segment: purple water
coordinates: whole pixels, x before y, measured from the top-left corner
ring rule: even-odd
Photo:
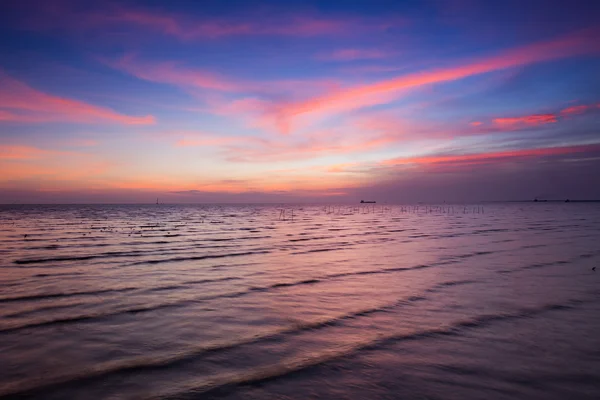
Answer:
[[[179,205],[0,206],[0,397],[59,399],[221,398],[230,399],[397,399],[600,399],[600,272],[591,269],[600,264],[600,203],[508,203],[504,204],[422,206],[358,205],[217,206]]]

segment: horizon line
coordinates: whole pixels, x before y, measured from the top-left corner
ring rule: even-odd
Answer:
[[[351,205],[355,204],[359,205],[364,204],[359,202],[338,202],[300,201],[294,202],[289,202],[197,202],[193,203],[187,202],[175,202],[159,203],[149,202],[145,203],[135,202],[100,202],[96,203],[80,202],[35,203],[19,202],[5,203],[0,201],[0,206],[25,206],[64,205],[152,205],[156,206],[167,205],[266,205],[289,204],[304,204],[308,205],[325,204],[336,204]],[[481,200],[477,201],[452,201],[448,202],[444,201],[440,202],[423,201],[391,202],[384,202],[370,203],[368,204],[381,205],[438,205],[445,204],[449,205],[464,204],[489,203],[536,203],[536,200]],[[600,202],[600,199],[551,199],[546,200],[538,200],[539,203],[587,203]]]

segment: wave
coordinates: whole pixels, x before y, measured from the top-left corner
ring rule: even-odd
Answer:
[[[398,272],[405,271],[415,270],[433,267],[436,263],[431,265],[419,265],[411,267],[401,267],[385,268],[374,270],[368,270],[348,272],[328,275],[325,277],[330,278],[334,278],[350,276],[356,275],[358,276],[362,275],[383,274]]]
[[[317,249],[313,249],[305,251],[299,252],[293,252],[290,254],[297,255],[306,254],[322,252],[327,252],[332,251],[343,250],[348,249],[345,247],[338,247],[334,248],[329,248]]]
[[[268,288],[251,288],[251,290],[260,290],[264,289],[273,288],[288,287],[301,285],[312,284],[321,282],[321,280],[317,279],[309,279],[301,281],[286,283],[277,283],[267,287]]]
[[[471,232],[468,234],[474,235],[484,233],[506,232],[510,232],[514,231],[514,230],[502,228],[493,228],[491,229],[486,229],[476,230],[472,232]]]
[[[427,292],[429,292],[433,293],[437,292],[441,289],[448,287],[463,285],[477,283],[481,281],[465,280],[461,280],[459,281],[450,281],[441,283],[427,290]]]
[[[54,262],[69,261],[80,261],[101,258],[124,257],[136,257],[145,255],[148,252],[138,251],[132,251],[130,252],[109,252],[105,253],[84,255],[74,256],[64,256],[44,258],[32,258],[20,259],[14,260],[14,263],[19,265],[36,264],[50,263]]]
[[[225,277],[223,278],[207,279],[197,280],[185,281],[180,284],[161,286],[154,287],[142,290],[143,293],[150,292],[156,292],[172,290],[183,289],[188,288],[192,285],[197,285],[201,284],[221,282],[227,281],[238,280],[242,279],[238,277]]]
[[[171,285],[169,286],[162,286],[146,289],[145,292],[156,292],[173,290],[182,289],[189,287],[185,285]]]
[[[530,318],[549,311],[568,310],[585,301],[579,300],[572,300],[562,304],[550,304],[538,308],[526,309],[512,313],[485,315],[454,323],[442,328],[417,331],[411,333],[395,334],[373,340],[369,340],[359,343],[351,344],[328,350],[316,355],[288,361],[275,365],[259,368],[254,368],[252,372],[244,374],[225,374],[215,378],[203,385],[193,384],[186,388],[180,388],[177,394],[177,399],[195,398],[202,396],[206,397],[211,395],[224,394],[234,391],[242,386],[255,386],[273,380],[292,376],[300,372],[304,372],[330,362],[354,356],[365,351],[377,351],[399,342],[407,341],[422,340],[433,338],[459,335],[465,331],[487,326],[495,322]]]
[[[83,385],[98,380],[105,379],[112,376],[120,376],[127,373],[137,373],[172,368],[190,362],[195,361],[200,357],[212,353],[230,350],[243,346],[258,343],[280,337],[297,334],[302,332],[321,329],[342,324],[346,321],[366,316],[380,312],[386,312],[398,307],[427,299],[422,296],[412,296],[405,299],[399,299],[394,302],[340,315],[335,317],[313,322],[295,324],[284,329],[257,334],[230,342],[221,342],[211,345],[192,348],[174,355],[148,357],[131,361],[110,362],[99,365],[92,369],[85,371],[82,375],[55,379],[54,382],[33,388],[22,390],[17,390],[12,394],[27,395],[34,395],[40,391],[55,390],[76,385]],[[305,280],[305,284],[313,283],[312,280]],[[271,286],[277,287],[277,284]]]
[[[135,314],[167,308],[175,307],[179,305],[179,303],[168,303],[149,306],[142,306],[118,311],[105,313],[101,313],[81,315],[71,317],[59,318],[45,321],[29,323],[16,326],[11,326],[0,329],[0,333],[10,333],[23,330],[28,329],[60,325],[83,322],[95,321],[96,322],[119,315],[130,314]]]
[[[600,252],[593,252],[580,255],[576,256],[568,260],[561,260],[553,261],[542,263],[537,263],[520,267],[515,269],[505,270],[501,270],[497,271],[498,273],[507,274],[515,273],[520,271],[534,269],[543,268],[574,263],[581,259],[593,258],[600,255]]]
[[[0,298],[0,303],[8,302],[31,301],[35,301],[54,298],[62,298],[78,296],[89,296],[110,293],[115,293],[132,291],[138,289],[134,287],[126,287],[124,288],[110,289],[106,289],[91,291],[70,292],[52,293],[40,294],[23,296],[5,297]]]
[[[35,308],[9,314],[3,316],[3,318],[13,319],[17,318],[21,318],[29,315],[38,313],[43,312],[52,311],[62,309],[70,308],[76,306],[82,305],[82,303],[76,303],[78,304],[73,304],[55,305]]]
[[[452,258],[428,265],[419,265],[411,267],[397,267],[372,270],[355,271],[326,275],[312,279],[293,282],[283,282],[264,287],[251,287],[246,290],[242,291],[189,299],[178,300],[172,303],[167,303],[131,309],[121,310],[114,312],[80,316],[55,320],[57,324],[63,324],[71,322],[85,322],[94,321],[129,313],[136,313],[149,312],[168,307],[179,307],[191,303],[203,302],[223,298],[237,298],[258,292],[262,292],[301,285],[306,285],[308,281],[312,284],[317,284],[333,279],[351,276],[355,276],[392,273],[415,270],[456,263],[457,259],[461,259],[491,253],[490,252],[478,252],[455,256]],[[53,320],[13,327],[0,331],[1,332],[14,331],[41,326],[49,326],[53,325]],[[216,258],[228,257],[232,255],[218,255],[214,256],[204,256],[177,258],[176,261],[195,259]],[[174,259],[165,259],[167,260],[142,261],[128,265],[152,263],[169,262]],[[233,253],[240,255],[244,255],[248,253]]]
[[[77,272],[73,271],[75,272],[66,272],[46,273],[40,273],[32,275],[32,277],[49,277],[64,276],[83,275],[85,274],[82,272]]]
[[[218,282],[235,280],[239,280],[242,278],[238,277],[223,277],[225,278],[207,279],[197,280],[185,281],[182,283],[187,284],[202,284],[207,283]]]
[[[229,241],[247,240],[266,239],[271,238],[271,236],[267,235],[263,236],[251,236],[239,237],[217,238],[204,238],[197,241],[200,241],[216,242]]]
[[[289,239],[288,242],[298,242],[315,240],[328,239],[335,238],[335,236],[322,236],[320,237],[313,237],[305,238],[293,239]]]
[[[26,258],[14,260],[13,263],[18,265],[39,264],[67,261],[80,261],[96,259],[113,258],[121,258],[145,256],[162,252],[162,254],[168,254],[175,251],[180,252],[184,250],[195,250],[199,246],[188,246],[184,247],[177,247],[165,249],[161,249],[156,251],[140,250],[136,250],[125,252],[119,251],[107,252],[95,254],[88,254],[38,258]],[[232,241],[250,239],[245,237],[240,238],[226,238],[222,239],[218,238],[187,241],[177,243],[191,243],[208,241],[211,242]],[[140,243],[136,242],[128,243],[121,243],[121,245],[141,245],[158,244],[175,243],[173,242],[160,241],[162,242],[146,242]],[[209,246],[200,248],[207,249],[222,247],[240,247],[232,244],[232,246]],[[262,237],[254,237],[253,239],[271,238],[269,236],[264,236]],[[111,246],[108,244],[102,244],[99,246]],[[73,246],[77,248],[90,246]]]
[[[542,268],[559,265],[563,265],[571,263],[569,262],[571,261],[563,260],[557,260],[559,261],[555,261],[543,263],[538,263],[525,266],[524,266],[518,269],[520,270],[524,270]]]
[[[263,254],[267,254],[272,252],[268,250],[260,250],[258,251],[236,253],[217,254],[211,255],[193,256],[181,257],[175,257],[166,259],[150,260],[141,261],[133,263],[128,264],[128,266],[140,265],[145,264],[155,264],[171,262],[190,261],[202,260],[207,259],[213,259],[229,257],[234,257],[250,255]]]

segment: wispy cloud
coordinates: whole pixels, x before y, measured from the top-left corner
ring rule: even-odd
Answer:
[[[541,148],[519,149],[508,151],[480,153],[466,154],[458,154],[435,155],[420,157],[410,157],[398,158],[384,161],[382,165],[408,165],[412,164],[421,165],[427,165],[474,164],[497,163],[498,161],[518,158],[541,157],[565,155],[594,152],[600,151],[600,144],[594,144],[592,145],[568,146]]]
[[[277,161],[304,160],[341,154],[364,153],[377,149],[395,140],[395,138],[377,133],[371,134],[359,133],[348,130],[321,130],[306,134],[301,137],[293,137],[281,136],[267,139],[254,137],[224,147],[223,153],[228,161],[249,163],[265,163]]]
[[[42,149],[36,147],[21,145],[0,145],[0,160],[32,160],[39,159],[51,156],[68,154],[69,153]]]
[[[366,60],[381,59],[389,57],[392,53],[383,51],[378,49],[364,49],[348,48],[346,49],[340,49],[329,52],[323,52],[316,55],[316,59],[327,61],[343,61]]]
[[[34,123],[44,122],[111,123],[116,123],[130,125],[146,125],[155,123],[154,117],[150,115],[138,117],[124,115],[105,107],[97,106],[80,101],[51,95],[37,90],[11,77],[0,71],[0,121]]]
[[[353,21],[338,19],[332,19],[309,16],[283,16],[283,18],[266,20],[248,19],[231,19],[209,18],[203,19],[174,14],[157,13],[139,9],[135,10],[122,9],[114,13],[108,14],[99,14],[94,17],[98,23],[113,23],[132,24],[149,28],[183,40],[215,38],[230,36],[257,35],[278,35],[306,37],[325,35],[341,34],[348,31]]]
[[[279,125],[285,128],[290,126],[291,120],[301,115],[312,113],[323,115],[335,114],[340,112],[389,102],[396,99],[406,90],[432,84],[453,81],[476,75],[539,62],[570,57],[585,54],[596,53],[600,51],[600,45],[596,39],[598,29],[589,29],[553,40],[508,50],[493,56],[477,59],[458,66],[413,73],[374,83],[337,90],[299,102],[295,102],[283,105],[275,116],[279,121]]]
[[[75,138],[66,143],[68,146],[83,147],[94,147],[99,145],[99,141],[94,139]]]
[[[590,112],[596,111],[600,111],[600,103],[595,104],[579,105],[571,106],[560,111],[560,116],[565,117],[584,114]]]
[[[61,182],[61,188],[71,185],[86,185],[90,188],[94,183],[95,179],[113,167],[112,163],[103,160],[92,153],[49,149],[19,144],[0,145],[0,184],[4,187],[14,185],[20,186],[33,184],[37,189],[46,189],[56,187],[57,182]]]
[[[354,167],[356,167],[360,165],[361,164],[353,162],[351,163],[343,163],[331,165],[327,166],[326,169],[327,172],[335,173],[339,173],[352,172]]]
[[[217,147],[241,141],[239,138],[227,137],[192,137],[180,139],[175,142],[175,147]]]
[[[43,2],[38,5],[39,15],[31,16],[28,22],[29,27],[40,29],[68,29],[81,31],[100,30],[109,31],[113,28],[122,34],[131,31],[145,30],[176,38],[183,41],[202,40],[246,36],[283,36],[303,38],[322,36],[336,36],[379,31],[404,24],[404,19],[397,17],[377,18],[372,17],[326,16],[318,13],[294,12],[247,12],[243,14],[231,14],[227,16],[192,15],[166,9],[137,7],[102,3],[102,7],[90,7],[83,9],[74,7],[67,2],[60,4]]]
[[[502,128],[511,128],[523,126],[536,126],[543,125],[551,123],[556,123],[557,119],[555,115],[551,114],[539,114],[537,115],[529,115],[520,117],[502,118],[495,118],[493,121],[494,124]]]
[[[143,61],[132,52],[116,60],[112,60],[100,57],[98,59],[107,65],[143,80],[171,85],[189,91],[202,90],[202,99],[208,102],[211,110],[222,114],[263,111],[274,106],[268,99],[285,95],[293,98],[303,95],[311,95],[340,87],[339,81],[332,79],[285,79],[263,80],[248,80],[231,77],[223,74],[199,68],[189,67],[180,62],[170,61]],[[225,100],[217,96],[219,93],[223,95],[236,95],[241,97]],[[210,91],[214,94],[207,95]]]
[[[133,54],[128,54],[118,60],[112,60],[102,59],[102,61],[113,68],[120,70],[141,79],[149,81],[168,84],[186,88],[193,88],[208,89],[227,92],[238,92],[247,90],[250,85],[246,83],[227,78],[216,73],[199,69],[188,68],[177,62],[171,62],[167,61],[159,62],[144,62],[140,60]]]
[[[507,117],[500,117],[492,119],[492,125],[501,129],[512,130],[540,126],[548,124],[553,124],[570,117],[578,116],[594,112],[600,112],[600,104],[582,104],[568,107],[553,113],[537,114]],[[484,123],[478,121],[478,122],[470,124],[473,126],[479,126]]]

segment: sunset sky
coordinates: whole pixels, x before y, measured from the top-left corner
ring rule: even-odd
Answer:
[[[0,3],[0,203],[75,202],[186,202],[354,202],[362,198],[388,202],[514,200],[537,197],[583,199],[600,198],[600,1],[485,1],[455,0],[423,1],[111,1],[55,1],[5,0]]]

